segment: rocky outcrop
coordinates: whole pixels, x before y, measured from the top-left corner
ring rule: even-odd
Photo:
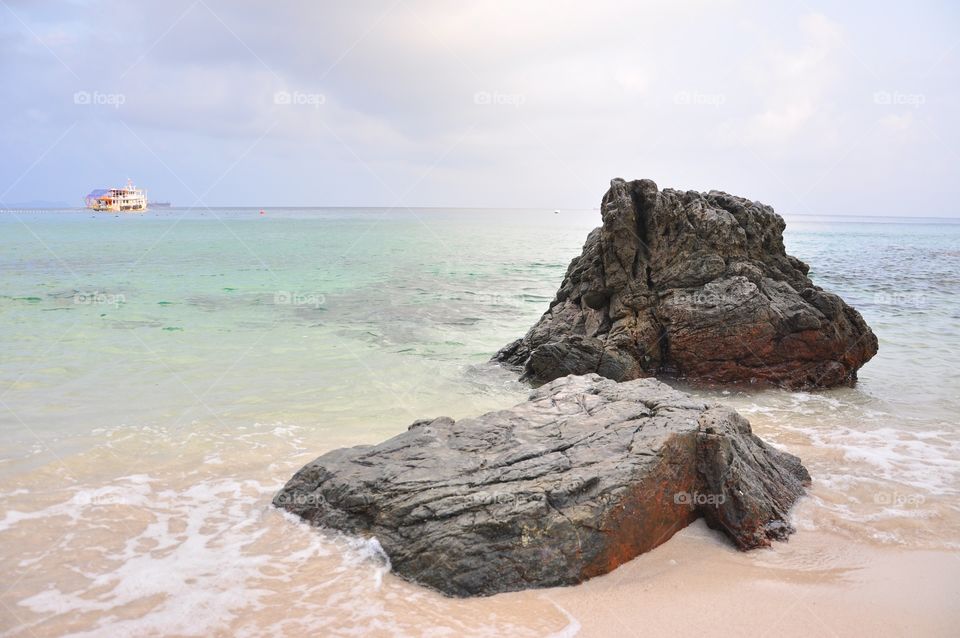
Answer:
[[[569,374],[599,373],[616,381],[661,374],[715,382],[757,382],[795,388],[853,384],[858,369],[877,352],[878,341],[859,313],[837,296],[816,287],[808,277],[808,266],[785,252],[782,235],[786,222],[768,206],[714,190],[706,193],[659,190],[652,180],[626,181],[614,179],[601,204],[603,225],[589,234],[581,255],[573,260],[550,308],[524,337],[503,348],[494,359],[523,369],[526,378],[539,383]]]
[[[414,422],[408,431],[376,446],[361,446],[329,452],[302,468],[275,497],[274,504],[314,524],[344,532],[377,537],[397,575],[455,596],[484,595],[528,588],[573,584],[609,571],[660,544],[698,517],[725,533],[741,550],[764,546],[791,533],[788,511],[810,478],[798,458],[772,448],[752,434],[749,423],[731,409],[702,403],[651,378],[619,383],[593,375],[564,377],[533,391],[528,401],[511,408],[457,421],[444,417]]]

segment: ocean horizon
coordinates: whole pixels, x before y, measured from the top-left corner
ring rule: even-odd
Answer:
[[[145,211],[130,213],[92,211],[83,206],[42,206],[34,207],[0,203],[0,213],[12,214],[27,213],[74,213],[104,216],[162,214],[190,211],[218,211],[257,212],[261,210],[274,212],[293,211],[365,211],[378,213],[398,211],[457,211],[472,212],[495,211],[520,211],[532,213],[586,214],[599,213],[600,207],[583,208],[579,207],[491,207],[427,205],[399,205],[391,206],[357,205],[346,206],[330,205],[272,205],[268,204],[252,205],[173,205],[158,207],[150,207]],[[905,223],[919,223],[960,222],[960,214],[954,216],[942,215],[923,216],[886,214],[793,212],[789,213],[777,211],[784,219],[799,218],[820,218],[841,221],[845,219],[872,221],[894,220]]]

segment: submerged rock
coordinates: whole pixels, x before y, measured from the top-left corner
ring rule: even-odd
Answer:
[[[274,504],[318,526],[377,538],[399,576],[455,596],[485,595],[529,588],[574,584],[607,572],[662,543],[701,515],[712,528],[721,530],[741,549],[761,548],[792,533],[787,510],[803,493],[810,476],[795,456],[774,449],[752,434],[749,423],[731,409],[700,402],[651,378],[620,383],[592,374],[562,378],[532,391],[529,400],[512,408],[457,421],[444,417],[414,422],[408,431],[378,445],[334,450],[303,467],[274,498]]]
[[[614,179],[601,204],[603,225],[589,234],[581,255],[573,260],[550,308],[524,337],[506,346],[493,357],[502,363],[523,368],[526,379],[542,382],[569,374],[595,372],[618,381],[660,374],[717,382],[759,382],[797,388],[855,383],[857,370],[877,352],[878,340],[859,313],[837,296],[816,287],[808,277],[809,266],[785,252],[782,235],[786,223],[769,206],[714,190],[706,193],[659,190],[653,181]]]

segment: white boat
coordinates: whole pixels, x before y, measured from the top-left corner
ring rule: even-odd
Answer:
[[[145,191],[134,186],[129,178],[126,187],[103,189],[97,189],[88,194],[85,199],[85,204],[87,208],[97,211],[132,212],[147,211],[147,197]]]

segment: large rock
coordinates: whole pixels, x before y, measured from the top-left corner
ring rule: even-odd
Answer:
[[[408,431],[378,445],[339,449],[323,455],[300,470],[276,496],[273,503],[317,525],[349,533],[376,537],[389,557],[395,574],[454,596],[483,595],[528,588],[573,584],[608,571],[667,540],[676,532],[702,515],[711,527],[722,530],[741,550],[763,546],[792,532],[787,512],[810,479],[798,458],[772,448],[752,434],[748,422],[731,409],[702,403],[651,378],[619,383],[594,375],[564,377],[533,391],[528,401],[511,408],[457,421],[445,417],[415,422]]]
[[[659,190],[652,180],[626,181],[616,178],[602,200],[602,226],[589,234],[581,255],[573,260],[550,308],[525,336],[502,349],[494,358],[502,363],[523,368],[527,379],[540,383],[569,374],[595,372],[618,381],[661,374],[715,382],[756,382],[800,388],[854,383],[857,370],[877,352],[877,339],[858,312],[838,297],[814,285],[807,275],[809,266],[785,253],[782,235],[786,223],[769,206],[717,191],[706,193]]]

